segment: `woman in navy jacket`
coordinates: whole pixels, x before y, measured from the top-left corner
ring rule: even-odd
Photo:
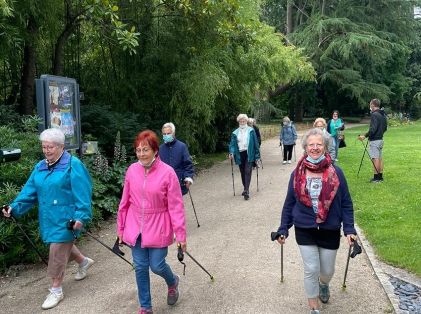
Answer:
[[[284,244],[289,235],[288,231],[294,224],[295,230],[295,236],[304,264],[304,284],[309,306],[312,314],[319,313],[318,297],[325,304],[329,299],[329,282],[333,276],[337,250],[339,246],[341,224],[349,245],[352,245],[353,238],[356,233],[354,225],[353,205],[344,174],[340,168],[333,165],[330,156],[327,152],[329,137],[321,130],[316,128],[308,131],[304,136],[302,142],[305,153],[298,163],[296,168],[291,175],[287,194],[281,216],[281,223],[277,232],[279,236],[278,243]]]

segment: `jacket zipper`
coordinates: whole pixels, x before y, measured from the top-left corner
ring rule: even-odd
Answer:
[[[144,209],[145,191],[145,187],[146,183],[147,175],[146,169],[143,170],[145,170],[144,174],[144,178],[142,190],[142,198],[141,215],[141,224],[140,233],[144,232],[143,231],[144,223]]]

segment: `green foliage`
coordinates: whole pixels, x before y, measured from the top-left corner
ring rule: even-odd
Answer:
[[[363,146],[358,140],[353,140],[357,135],[366,132],[368,127],[351,128],[346,130],[347,142],[347,147],[341,150],[339,166],[344,170],[353,200],[356,222],[362,229],[365,235],[373,246],[377,255],[384,261],[395,266],[406,269],[421,276],[421,249],[418,244],[421,240],[421,235],[418,231],[419,227],[419,209],[421,205],[418,189],[418,177],[421,170],[418,160],[419,135],[421,131],[421,123],[412,124],[398,124],[394,127],[389,127],[384,137],[385,145],[383,150],[384,168],[383,174],[385,182],[377,184],[368,183],[373,173],[373,167],[366,155],[362,165],[359,177],[356,176],[364,150]]]

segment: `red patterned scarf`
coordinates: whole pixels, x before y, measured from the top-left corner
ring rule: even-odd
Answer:
[[[307,154],[304,155],[299,161],[296,168],[294,178],[294,190],[300,202],[309,207],[312,207],[312,203],[306,185],[306,170],[317,173],[322,173],[322,188],[319,196],[318,205],[318,212],[316,218],[316,223],[323,223],[327,218],[330,206],[336,194],[339,187],[339,179],[333,166],[329,154],[326,153],[324,160],[317,164],[313,164],[306,160]]]

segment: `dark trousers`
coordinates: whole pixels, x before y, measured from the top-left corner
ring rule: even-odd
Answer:
[[[248,158],[247,151],[242,151],[244,152],[240,152],[241,163],[239,166],[240,171],[241,175],[242,183],[244,187],[244,191],[248,193],[249,193],[249,188],[251,179],[253,162],[248,162]]]
[[[283,155],[284,153],[283,159],[284,161],[291,160],[292,158],[292,154],[294,145],[284,145]]]

